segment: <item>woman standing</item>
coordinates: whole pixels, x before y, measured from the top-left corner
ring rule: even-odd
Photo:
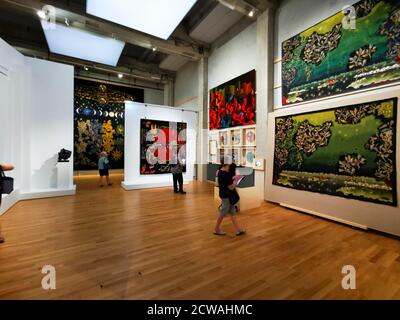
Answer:
[[[106,178],[107,185],[110,186],[112,185],[109,180],[109,168],[110,168],[108,159],[107,155],[108,154],[104,151],[100,153],[100,157],[98,161],[98,166],[100,177],[100,187],[104,187],[103,180],[104,175]]]
[[[2,170],[5,171],[9,171],[14,169],[14,167],[10,165],[0,165]],[[4,243],[5,240],[1,233],[1,225],[0,227],[0,243]],[[0,208],[1,206],[2,192],[1,185],[0,183]]]

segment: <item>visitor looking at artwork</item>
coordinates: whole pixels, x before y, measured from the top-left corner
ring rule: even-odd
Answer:
[[[184,192],[183,189],[183,178],[184,160],[178,160],[177,164],[171,165],[171,172],[173,176],[173,180],[174,192],[177,193],[186,194],[185,190]],[[178,187],[179,184],[179,189]]]
[[[98,161],[98,166],[100,177],[100,187],[104,187],[103,181],[103,177],[105,177],[108,186],[111,186],[112,184],[109,179],[109,171],[110,167],[107,153],[104,151],[100,153],[100,157]]]

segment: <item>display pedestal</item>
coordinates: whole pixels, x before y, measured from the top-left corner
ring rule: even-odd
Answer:
[[[58,162],[56,166],[57,170],[57,189],[68,189],[72,187],[73,185],[71,174],[71,163],[69,162]]]
[[[237,191],[240,197],[240,202],[239,200],[238,206],[241,211],[252,209],[260,207],[262,203],[262,199],[259,198],[258,194],[258,190],[254,187],[251,187],[247,188],[236,188]],[[215,201],[219,201],[220,200],[219,195],[219,189],[218,187],[214,187],[214,197]]]

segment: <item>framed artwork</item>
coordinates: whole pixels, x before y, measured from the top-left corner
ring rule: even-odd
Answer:
[[[209,154],[212,155],[216,155],[217,153],[217,141],[215,140],[210,140],[209,143]]]
[[[256,154],[256,151],[254,147],[252,148],[244,148],[243,151],[243,159],[242,164],[248,167],[253,167]]]
[[[171,172],[171,164],[175,164],[179,160],[186,160],[186,134],[187,124],[182,122],[173,122],[145,119],[141,119],[140,134],[140,175],[155,174],[163,174]],[[184,172],[186,172],[186,166],[184,166]]]
[[[247,146],[255,146],[256,144],[256,129],[254,128],[250,128],[248,129],[244,129],[244,139],[245,143],[243,143]]]
[[[343,197],[393,206],[397,206],[396,175],[396,152],[397,98],[384,100],[295,115],[280,117],[275,118],[275,140],[273,178],[273,184],[283,187]]]
[[[232,130],[231,133],[231,138],[232,142],[231,144],[235,146],[238,146],[242,144],[242,131],[240,130]]]
[[[112,85],[107,83],[91,81],[75,78],[74,83],[74,170],[97,170],[98,166],[98,159],[101,151],[106,151],[112,169],[120,169],[124,168],[124,118],[125,108],[124,101],[128,100],[140,102],[144,102],[144,90],[122,86]]]
[[[370,89],[400,81],[400,2],[396,0],[361,0],[353,5],[287,40],[282,43],[282,105],[288,105],[336,95],[364,89]]]
[[[228,131],[220,131],[219,133],[219,137],[220,145],[221,147],[230,146],[231,142],[230,136],[230,132]]]
[[[254,124],[256,123],[256,74],[255,69],[251,71],[210,90],[209,117],[209,130],[221,129]]]
[[[232,162],[236,164],[238,166],[242,165],[241,149],[239,148],[232,148],[231,151]]]

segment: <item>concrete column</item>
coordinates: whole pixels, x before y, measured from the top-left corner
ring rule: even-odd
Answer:
[[[200,181],[205,181],[207,176],[208,148],[208,81],[208,57],[203,57],[198,64],[198,108],[199,112],[198,127],[199,128],[197,140],[197,179]]]
[[[175,80],[171,79],[164,85],[164,105],[167,106],[174,106],[174,81]]]
[[[257,149],[257,158],[266,158],[268,152],[274,152],[271,150],[267,150],[267,126],[268,112],[273,109],[273,34],[273,26],[274,14],[273,10],[266,10],[257,19],[257,64],[256,85],[257,93],[256,97],[257,101],[257,109],[256,113],[257,121],[256,131]],[[255,171],[255,182],[261,198],[265,199],[265,172]]]

